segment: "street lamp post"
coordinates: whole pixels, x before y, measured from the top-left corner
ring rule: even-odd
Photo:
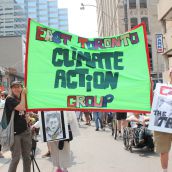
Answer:
[[[96,5],[88,4],[81,3],[81,7],[80,8],[81,10],[85,10],[85,8],[86,6],[91,7],[93,7],[97,9],[98,11],[99,9]],[[107,14],[105,11],[101,10],[102,13],[106,16],[112,19],[113,21],[113,17]]]
[[[127,10],[127,0],[124,0],[124,18],[125,28],[125,32],[129,31],[128,30],[128,19],[127,15],[128,17]]]
[[[102,14],[103,25],[104,23],[104,16],[106,16],[112,20],[112,22],[114,22],[113,19],[113,17],[108,14],[102,9],[100,10],[96,5],[88,4],[81,3],[81,7],[80,8],[81,10],[85,10],[85,7],[92,7],[96,8],[96,9],[101,11],[103,15]],[[104,35],[104,25],[102,26],[103,28],[103,37]]]
[[[104,11],[103,9],[99,9],[96,5],[88,4],[81,3],[81,5],[80,9],[83,10],[84,10],[86,6],[91,7],[97,8],[96,9],[101,11],[103,15],[108,17],[109,19],[110,17],[112,24],[110,29],[109,27],[109,36],[113,26],[113,24],[115,21],[117,10],[115,12],[114,16],[111,16]],[[128,21],[127,6],[127,0],[123,0],[124,6],[124,20],[123,18],[125,27],[125,32],[128,31]],[[118,8],[120,1],[121,0],[118,0],[117,7],[115,8]],[[103,21],[103,25],[104,23],[104,18],[102,15]],[[103,27],[103,36],[104,34],[104,25]]]

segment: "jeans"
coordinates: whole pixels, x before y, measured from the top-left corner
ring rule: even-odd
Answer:
[[[94,113],[94,117],[96,126],[96,129],[99,129],[99,121],[100,123],[101,128],[103,128],[101,117],[101,114],[99,113]]]
[[[19,162],[20,158],[21,154],[22,155],[23,163],[23,172],[30,172],[31,170],[30,168],[31,164],[31,160],[30,156],[31,148],[32,144],[31,135],[30,129],[27,129],[27,130],[20,134],[14,136],[14,143],[12,147],[11,148],[11,152],[12,158],[8,172],[16,172],[17,166]]]

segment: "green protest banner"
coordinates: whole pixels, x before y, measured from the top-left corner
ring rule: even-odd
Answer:
[[[143,23],[137,26],[132,30],[126,33],[112,37],[100,38],[84,38],[43,25],[29,18],[28,26],[26,56],[25,83],[28,91],[27,96],[27,110],[86,110],[111,111],[121,111],[128,112],[132,111],[149,112],[151,105],[150,94],[151,96],[151,87],[148,61],[148,47],[146,37],[145,26]]]

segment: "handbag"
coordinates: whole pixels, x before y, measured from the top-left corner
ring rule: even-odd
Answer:
[[[0,144],[2,147],[2,151],[6,151],[10,150],[11,147],[14,143],[14,111],[12,111],[12,115],[11,116],[10,121],[7,125],[7,121],[5,107],[3,113],[3,114],[0,125]]]
[[[67,141],[69,142],[73,140],[73,136],[70,125],[68,124],[69,138],[70,139],[63,140],[59,140],[58,146],[59,150],[63,150],[64,146],[64,142]]]

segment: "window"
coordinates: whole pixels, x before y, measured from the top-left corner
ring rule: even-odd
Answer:
[[[56,7],[57,3],[56,1],[48,1],[48,4]]]
[[[17,0],[17,3],[24,3],[24,0]]]
[[[136,0],[129,0],[129,8],[131,9],[135,9],[136,7]]]
[[[5,8],[5,10],[13,10],[13,8]]]
[[[36,2],[28,2],[28,8],[33,7],[37,6],[36,5]]]
[[[5,28],[13,28],[13,26],[5,26]]]
[[[59,20],[67,20],[69,18],[66,16],[59,16]]]
[[[36,8],[28,8],[28,13],[36,12]]]
[[[47,21],[47,16],[41,16],[40,15],[39,20],[45,22],[43,21]]]
[[[50,18],[51,17],[57,18],[58,16],[58,14],[56,13],[50,13],[48,14]]]
[[[136,18],[132,18],[130,19],[131,27],[132,28],[138,24],[138,19]]]
[[[147,0],[140,0],[140,8],[147,8]]]
[[[49,21],[52,22],[53,22],[57,23],[58,21],[58,19],[56,18],[49,18]]]
[[[39,4],[39,9],[47,9],[47,4]]]
[[[153,65],[152,52],[152,47],[149,43],[148,45],[149,51],[150,63],[150,67],[152,72],[153,70]]]
[[[48,12],[45,10],[43,11],[39,11],[39,15],[47,15]]]
[[[68,25],[68,21],[67,20],[65,21],[59,21],[59,24],[62,25]],[[52,20],[51,19],[51,21],[52,21]]]
[[[36,14],[32,13],[32,15],[30,12],[29,17],[29,18],[36,19],[37,18],[37,14],[35,13]]]
[[[144,22],[146,25],[146,30],[148,34],[150,34],[149,30],[149,26],[148,19],[147,17],[143,17],[142,19],[141,17],[141,22]]]
[[[6,13],[3,15],[14,15],[14,13]]]

